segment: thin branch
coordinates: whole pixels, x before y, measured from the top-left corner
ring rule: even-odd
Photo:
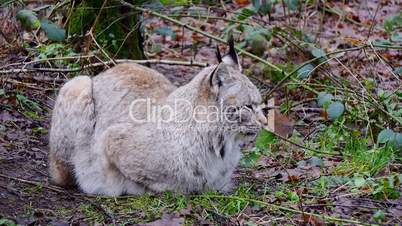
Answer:
[[[340,154],[333,153],[329,152],[319,151],[302,145],[297,143],[290,140],[285,137],[282,136],[267,129],[269,131],[275,135],[275,136],[284,141],[293,145],[302,149],[308,150],[312,152],[318,153],[319,154],[323,154],[335,156],[340,156]]]
[[[48,58],[35,60],[27,62],[24,62],[14,63],[2,66],[0,68],[1,69],[14,66],[18,66],[22,65],[26,66],[30,64],[38,63],[42,62],[60,60],[80,60],[82,59],[95,57],[95,55],[80,55],[78,56],[74,56],[60,57]]]
[[[66,73],[71,72],[76,72],[91,68],[99,67],[101,66],[114,64],[114,62],[119,63],[127,63],[150,64],[160,64],[173,65],[192,66],[205,67],[209,65],[206,63],[197,62],[189,61],[183,61],[161,60],[156,59],[146,60],[134,60],[118,59],[113,62],[111,61],[101,62],[89,64],[82,67],[72,68],[24,68],[18,69],[0,70],[0,74],[20,73],[35,72],[39,71],[42,72],[62,72]]]

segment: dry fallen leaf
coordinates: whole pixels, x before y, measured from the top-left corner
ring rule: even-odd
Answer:
[[[308,225],[317,226],[321,226],[325,225],[325,222],[319,218],[318,217],[306,214],[303,214],[300,216],[302,221]]]
[[[250,4],[250,1],[248,0],[235,0],[235,2],[237,5],[244,6]]]
[[[279,110],[274,107],[278,105],[277,104],[275,98],[271,98],[268,102],[268,103],[267,107],[271,108],[268,112],[268,122],[267,127],[266,129],[270,131],[283,137],[288,137],[293,133],[294,123],[286,116],[282,114],[281,114]]]

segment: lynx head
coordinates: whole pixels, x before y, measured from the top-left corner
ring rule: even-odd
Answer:
[[[221,106],[221,110],[227,117],[226,123],[232,126],[242,126],[246,127],[249,125],[262,124],[266,124],[266,119],[261,110],[260,105],[261,107],[262,98],[256,86],[249,80],[247,76],[242,73],[242,69],[239,63],[239,59],[235,49],[233,39],[229,37],[229,50],[227,54],[222,57],[217,48],[217,56],[219,64],[215,66],[207,76],[210,91],[217,104]]]

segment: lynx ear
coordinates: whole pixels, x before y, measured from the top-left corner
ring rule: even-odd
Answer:
[[[242,68],[239,62],[239,58],[235,48],[234,43],[233,35],[230,32],[228,39],[229,50],[227,54],[222,58],[222,60],[224,63],[229,65],[239,70],[240,71],[242,71]]]
[[[222,86],[225,81],[225,77],[229,74],[229,72],[226,65],[223,63],[219,63],[215,68],[209,75],[209,82],[210,86],[215,88],[218,89]]]
[[[216,47],[216,55],[218,62],[218,63],[222,63],[222,58],[218,45]]]

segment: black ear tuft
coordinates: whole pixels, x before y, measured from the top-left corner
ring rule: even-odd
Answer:
[[[222,57],[218,46],[216,46],[216,56],[219,64],[220,63],[222,62]]]
[[[231,59],[237,64],[239,63],[238,58],[234,44],[234,39],[232,33],[229,33],[228,39],[229,51],[227,55],[230,56]]]

